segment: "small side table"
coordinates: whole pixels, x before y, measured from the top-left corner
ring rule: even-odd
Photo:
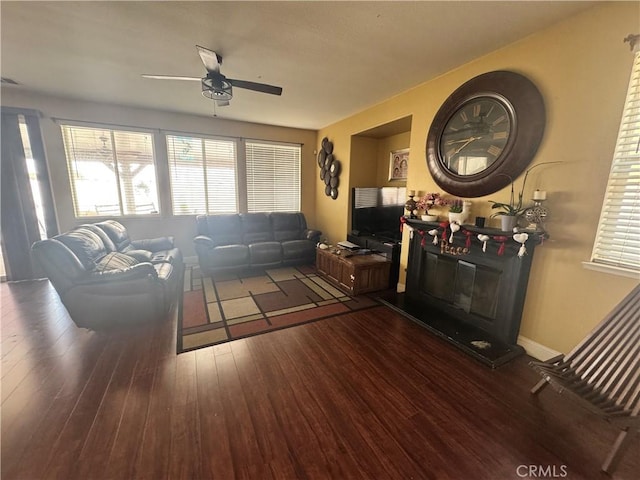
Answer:
[[[316,268],[322,277],[339,288],[354,296],[365,293],[388,289],[391,262],[381,255],[371,254],[364,255],[355,253],[345,249],[337,248],[322,249],[318,248],[316,258]]]

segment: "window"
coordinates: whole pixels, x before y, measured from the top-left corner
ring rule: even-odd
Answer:
[[[301,145],[279,144],[263,142],[247,141],[246,146],[247,205],[248,212],[287,211],[300,211],[300,189]]]
[[[166,135],[173,209],[174,215],[183,215],[213,213],[237,213],[236,162],[236,142],[231,140],[172,135]]]
[[[607,187],[592,256],[592,263],[606,265],[635,272],[635,278],[640,270],[640,50],[636,49],[630,81]]]
[[[376,207],[378,204],[378,199],[379,189],[374,187],[362,187],[355,189],[354,202],[354,207],[355,209]]]
[[[18,115],[18,124],[25,156],[26,166],[34,204],[36,217],[38,222],[38,228],[40,236],[39,240],[47,238],[47,234],[45,224],[44,208],[41,196],[36,167],[31,146],[31,141],[29,137],[28,127],[24,115]],[[1,275],[4,275],[3,270]]]
[[[158,198],[152,134],[142,132],[114,130],[81,126],[61,125],[76,217],[158,214]]]

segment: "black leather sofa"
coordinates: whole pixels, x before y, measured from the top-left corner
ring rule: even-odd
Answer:
[[[250,267],[267,268],[285,265],[310,264],[315,263],[315,248],[320,239],[321,231],[308,229],[304,214],[299,212],[272,212],[263,213],[201,215],[196,217],[198,235],[194,239],[195,249],[197,253],[201,270],[206,274],[211,274],[219,271],[239,269]]]
[[[80,226],[70,231],[45,240],[35,242],[32,247],[33,254],[56,290],[74,322],[81,327],[97,329],[119,324],[125,324],[164,319],[166,313],[177,298],[178,290],[181,286],[183,263],[181,251],[173,246],[173,239],[169,237],[145,240],[131,241],[124,226],[113,220]]]

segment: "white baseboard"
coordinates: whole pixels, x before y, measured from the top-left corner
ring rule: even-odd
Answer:
[[[527,354],[541,361],[545,361],[553,357],[560,355],[561,353],[534,341],[526,337],[518,336],[518,340],[517,343],[524,348]]]

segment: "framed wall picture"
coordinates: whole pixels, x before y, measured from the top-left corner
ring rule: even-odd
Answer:
[[[409,149],[394,150],[390,153],[389,174],[389,181],[406,180],[407,178],[408,165],[409,155]]]

